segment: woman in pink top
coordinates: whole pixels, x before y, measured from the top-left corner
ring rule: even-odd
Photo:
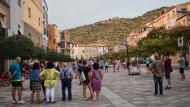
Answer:
[[[96,99],[98,100],[99,99],[99,95],[101,90],[101,86],[103,77],[103,74],[100,68],[98,63],[95,63],[93,64],[92,77],[91,81],[93,92],[96,92]]]

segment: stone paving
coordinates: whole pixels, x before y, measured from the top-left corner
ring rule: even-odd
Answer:
[[[186,81],[180,81],[180,76],[176,69],[172,74],[172,89],[170,90],[164,90],[164,96],[160,97],[160,96],[156,97],[153,95],[154,91],[154,83],[152,78],[152,74],[147,74],[145,69],[142,68],[142,72],[141,75],[133,76],[129,76],[127,72],[122,70],[121,72],[113,72],[111,71],[107,73],[104,73],[104,76],[102,92],[99,101],[84,101],[82,95],[82,86],[78,86],[78,80],[74,80],[73,83],[73,101],[69,102],[62,102],[61,99],[61,88],[60,84],[57,85],[56,90],[56,99],[57,103],[55,104],[49,104],[49,105],[44,103],[42,104],[30,104],[30,96],[28,84],[28,80],[25,84],[24,99],[27,103],[28,104],[20,105],[13,105],[9,102],[11,102],[10,87],[6,87],[0,88],[0,94],[1,92],[0,101],[0,107],[30,107],[34,106],[41,107],[47,106],[56,107],[62,106],[67,107],[118,107],[190,107],[190,72],[186,70],[186,77],[187,75]]]

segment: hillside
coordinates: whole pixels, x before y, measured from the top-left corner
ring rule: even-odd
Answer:
[[[97,23],[82,26],[67,30],[70,34],[71,35],[71,39],[76,43],[84,44],[88,44],[93,43],[100,42],[100,38],[102,43],[105,39],[105,41],[110,41],[105,43],[113,43],[118,41],[122,41],[124,37],[127,37],[131,31],[142,28],[146,23],[150,22],[154,19],[162,12],[163,12],[166,7],[161,7],[163,8],[156,9],[148,12],[140,16],[133,18],[119,18],[117,17],[103,21],[95,22]]]

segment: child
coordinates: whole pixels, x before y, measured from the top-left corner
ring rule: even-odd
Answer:
[[[30,83],[31,97],[31,103],[35,102],[34,101],[34,94],[36,94],[37,100],[36,102],[37,104],[41,103],[40,98],[41,85],[40,78],[39,73],[40,75],[40,67],[38,63],[34,63],[33,66],[33,67],[30,73],[29,74]]]

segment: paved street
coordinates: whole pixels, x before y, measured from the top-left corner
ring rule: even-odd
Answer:
[[[57,103],[53,105],[52,104],[48,105],[44,103],[42,104],[32,104],[32,106],[29,102],[30,98],[29,88],[25,85],[24,99],[28,103],[24,105],[13,105],[10,103],[11,99],[10,92],[10,88],[6,87],[7,88],[0,88],[1,94],[0,100],[0,104],[4,107],[31,107],[35,105],[36,106],[42,107],[46,106],[57,107],[61,106],[68,107],[90,107],[88,106],[95,107],[189,107],[190,103],[190,73],[188,70],[186,73],[187,77],[187,81],[180,81],[178,72],[175,70],[172,74],[172,89],[170,90],[164,90],[164,96],[160,97],[160,96],[156,97],[152,94],[154,93],[152,74],[147,74],[145,69],[142,69],[142,74],[139,76],[129,76],[127,72],[114,72],[104,73],[104,78],[102,91],[100,100],[96,102],[92,101],[87,101],[89,102],[84,101],[82,97],[82,87],[78,85],[78,80],[74,80],[73,85],[73,101],[71,102],[62,102],[61,99],[61,93],[60,83],[56,88],[56,99]],[[25,82],[25,84],[29,83]]]

